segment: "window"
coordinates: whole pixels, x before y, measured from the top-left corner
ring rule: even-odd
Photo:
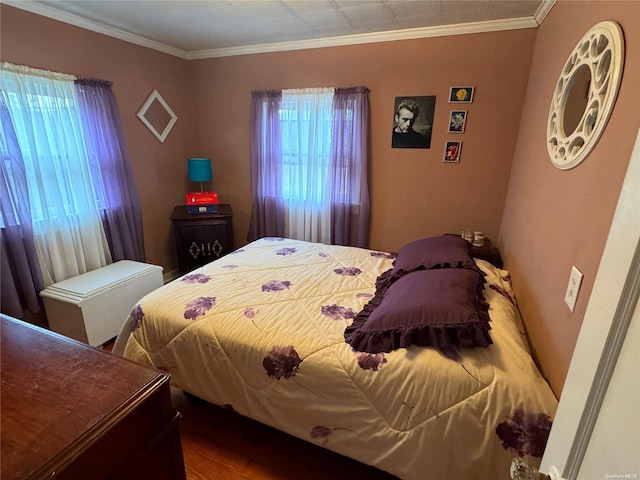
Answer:
[[[81,117],[75,92],[74,77],[60,74],[48,74],[25,67],[7,68],[3,65],[0,87],[6,107],[11,118],[11,125],[3,125],[3,130],[11,129],[17,144],[13,153],[3,153],[3,161],[12,163],[4,172],[13,172],[13,181],[17,182],[14,169],[23,168],[26,175],[26,185],[14,185],[15,191],[27,188],[29,206],[34,238],[45,286],[108,264],[111,258],[92,182]]]
[[[48,285],[101,267],[115,260],[126,259],[144,261],[141,211],[130,165],[121,135],[122,128],[110,81],[86,79],[9,64],[2,62],[0,70],[0,112],[2,116],[2,129],[0,133],[0,182],[3,186],[0,210],[0,224],[3,241],[24,261],[11,263],[10,268],[2,270],[2,281],[11,291],[11,315],[20,316],[20,307],[37,311],[37,301],[25,301],[19,292],[36,291]],[[31,288],[24,282],[32,282]]]
[[[369,199],[367,182],[368,100],[366,86],[342,89],[327,88],[256,92],[252,92],[251,141],[251,168],[253,208],[248,240],[266,236],[285,236],[302,240],[348,245],[365,246],[368,242]]]
[[[331,143],[332,107],[333,90],[315,93],[295,91],[291,93],[284,92],[279,114],[282,137],[282,197],[290,201],[311,202],[319,205],[326,199],[328,191]]]
[[[87,153],[83,142],[80,118],[72,84],[68,88],[58,89],[54,92],[47,92],[46,83],[36,77],[34,81],[37,92],[31,93],[4,92],[6,103],[12,118],[26,172],[30,195],[30,206],[33,222],[43,222],[47,219],[54,220],[75,215],[84,215],[92,206],[104,208],[104,192],[94,190],[91,180]],[[10,177],[13,167],[9,160],[8,151],[4,150],[2,157]]]

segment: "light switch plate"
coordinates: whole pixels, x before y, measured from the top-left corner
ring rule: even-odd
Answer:
[[[583,274],[574,266],[572,266],[571,272],[564,301],[573,313],[577,299],[578,294],[581,284],[583,278]]]

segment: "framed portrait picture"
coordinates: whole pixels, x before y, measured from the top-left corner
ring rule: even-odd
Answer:
[[[436,96],[413,96],[411,97],[396,97],[394,107],[394,120],[392,132],[392,148],[419,148],[428,149],[430,148]]]
[[[462,142],[458,141],[446,141],[445,152],[443,161],[446,163],[459,163],[460,159],[461,145]]]
[[[449,103],[471,103],[473,99],[475,87],[471,86],[455,86],[450,89]]]
[[[448,133],[463,133],[465,129],[467,114],[467,110],[451,110],[450,114]]]

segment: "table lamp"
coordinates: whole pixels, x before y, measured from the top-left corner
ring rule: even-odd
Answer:
[[[212,180],[211,158],[188,158],[188,177],[190,181],[200,183],[200,192],[189,192],[186,194],[187,206],[187,213],[217,213],[218,209],[218,197],[216,192],[208,191],[203,191],[203,182],[208,182]]]
[[[212,180],[211,158],[188,158],[188,177],[190,181],[196,182],[200,182],[200,191],[203,192],[203,182],[208,182]]]

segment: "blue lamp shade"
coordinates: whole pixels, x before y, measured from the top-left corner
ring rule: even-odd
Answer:
[[[211,158],[188,158],[188,176],[190,181],[199,182],[211,181],[212,179]]]

